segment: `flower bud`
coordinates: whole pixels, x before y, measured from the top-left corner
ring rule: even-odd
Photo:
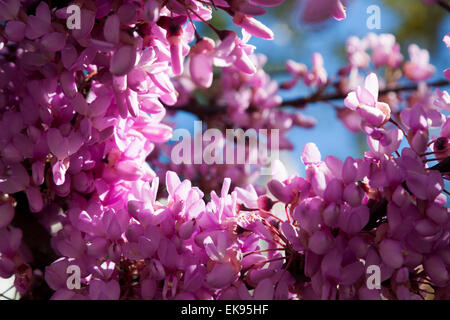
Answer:
[[[265,39],[272,40],[274,36],[273,32],[266,26],[254,18],[253,17],[249,17],[239,12],[236,12],[233,17],[233,21],[236,25],[240,26],[245,29],[249,33],[257,37]]]
[[[258,208],[263,211],[269,212],[272,208],[275,203],[271,198],[266,195],[263,195],[259,197],[257,201],[258,205]]]

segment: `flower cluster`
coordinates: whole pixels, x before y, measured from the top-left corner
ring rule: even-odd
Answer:
[[[69,27],[70,11],[65,7],[55,10],[42,1],[37,6],[13,0],[1,3],[1,20],[5,22],[1,35],[0,99],[1,127],[0,191],[2,195],[0,226],[2,241],[0,260],[0,274],[3,278],[16,274],[16,285],[22,295],[26,295],[35,281],[30,265],[32,258],[25,242],[21,243],[22,231],[10,225],[15,215],[27,214],[13,209],[19,207],[15,199],[25,193],[29,212],[39,213],[39,223],[52,235],[51,246],[55,253],[68,259],[78,259],[80,264],[94,270],[97,264],[107,257],[119,265],[126,250],[121,247],[126,243],[120,240],[132,220],[127,207],[137,188],[153,180],[156,174],[145,161],[156,145],[170,140],[173,128],[161,123],[166,113],[165,105],[176,104],[179,93],[175,88],[172,78],[183,73],[185,58],[189,53],[194,82],[204,85],[204,81],[196,77],[195,71],[202,70],[196,63],[196,54],[206,50],[224,65],[245,66],[251,74],[256,68],[249,59],[247,45],[231,31],[217,31],[220,43],[213,54],[201,45],[209,40],[199,39],[192,49],[189,44],[198,34],[192,22],[206,23],[211,19],[212,7],[217,6],[234,17],[235,23],[252,34],[271,39],[271,32],[252,16],[264,14],[265,1],[215,1],[209,6],[196,1],[121,1],[117,2],[103,1],[87,2],[79,6],[79,27]],[[55,285],[49,280],[49,285],[55,290]],[[90,297],[104,297],[99,293]]]
[[[369,144],[371,150],[361,159],[348,158],[343,162],[330,155],[323,160],[315,144],[307,144],[303,151],[302,159],[306,166],[306,178],[293,176],[282,181],[272,180],[267,187],[279,201],[284,203],[289,216],[281,225],[281,229],[298,256],[304,263],[304,269],[293,275],[302,280],[298,288],[300,296],[305,299],[408,299],[423,299],[431,287],[436,296],[448,296],[449,280],[449,216],[445,196],[441,193],[443,189],[443,180],[440,172],[426,167],[420,157],[411,148],[405,148],[398,157],[391,156],[396,148],[381,148],[376,144]],[[369,290],[366,284],[366,270],[371,265],[380,266],[382,285],[380,289]],[[400,143],[401,132],[396,128],[396,137]]]
[[[280,228],[298,257],[292,254],[288,261],[303,260],[305,267],[292,275],[297,278],[299,296],[305,299],[424,299],[429,293],[440,299],[449,299],[450,278],[449,274],[450,222],[446,196],[444,192],[444,179],[448,179],[447,153],[449,117],[444,117],[443,110],[448,110],[446,91],[434,95],[430,89],[422,87],[409,98],[403,110],[393,110],[400,123],[392,119],[391,108],[387,103],[379,101],[379,80],[373,72],[366,77],[364,85],[359,85],[347,94],[344,105],[361,119],[346,117],[346,122],[355,122],[350,125],[361,129],[366,135],[369,148],[362,159],[347,158],[343,162],[331,155],[323,159],[314,143],[307,144],[303,150],[302,160],[306,167],[306,176],[277,177],[268,184],[269,191],[285,205],[287,216]],[[419,52],[422,58],[420,62],[413,56],[418,50],[416,46],[410,46],[413,58],[405,66],[406,76],[415,81],[425,79],[421,77],[411,77],[410,70],[416,75],[435,68],[428,66],[428,53]],[[382,286],[378,289],[369,290],[365,282],[367,269],[373,265],[380,266]],[[398,60],[395,46],[391,43],[385,61]],[[440,127],[440,136],[430,138],[430,131]],[[405,141],[410,146],[399,149],[401,142]],[[432,161],[439,161],[435,166],[428,166]],[[358,56],[363,57],[365,52],[360,52]],[[357,51],[351,50],[354,58]],[[351,39],[353,46],[357,39]]]
[[[168,171],[166,177],[168,192],[167,205],[156,201],[159,179],[155,178],[151,184],[141,183],[133,192],[126,209],[115,212],[105,208],[103,214],[95,214],[94,207],[100,213],[99,202],[87,204],[86,211],[80,207],[67,218],[72,221],[70,229],[65,227],[66,232],[55,239],[57,248],[61,248],[64,257],[59,259],[46,268],[46,281],[55,291],[54,298],[63,299],[221,299],[246,299],[252,297],[257,299],[288,298],[288,287],[294,279],[281,273],[282,257],[280,252],[261,249],[262,241],[272,250],[277,246],[273,239],[278,232],[267,227],[268,222],[257,214],[257,195],[253,188],[242,189],[238,188],[229,194],[230,178],[224,181],[220,195],[212,191],[209,202],[205,204],[202,191],[192,186],[189,180],[181,181],[174,172]],[[66,270],[69,265],[81,266],[82,286],[77,290],[68,290],[66,286]],[[255,211],[240,211],[241,207],[252,207]],[[280,284],[274,289],[274,283]],[[269,268],[263,268],[267,263]]]

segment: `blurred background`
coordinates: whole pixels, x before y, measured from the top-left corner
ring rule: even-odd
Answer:
[[[281,6],[267,9],[267,14],[257,18],[274,31],[275,39],[270,41],[252,37],[249,43],[256,46],[256,53],[266,54],[268,61],[264,69],[279,83],[291,77],[283,72],[286,60],[291,59],[305,64],[310,68],[312,53],[317,52],[322,54],[329,77],[334,77],[339,69],[346,65],[345,52],[345,41],[351,36],[362,38],[370,32],[394,34],[401,47],[405,60],[410,59],[407,51],[409,44],[414,43],[430,51],[430,62],[437,70],[431,81],[444,78],[442,71],[450,66],[450,54],[442,40],[445,34],[450,32],[450,15],[442,8],[436,5],[428,6],[420,0],[346,0],[347,18],[340,22],[332,18],[317,24],[306,24],[301,21],[303,0],[286,0]],[[293,128],[287,136],[294,143],[294,150],[280,154],[290,173],[298,172],[300,176],[304,174],[304,167],[300,159],[302,148],[307,142],[315,142],[323,156],[334,155],[343,160],[348,156],[360,157],[368,148],[364,135],[352,133],[337,119],[335,110],[328,103],[318,103],[311,104],[301,112],[317,119],[317,125],[311,129]],[[369,30],[366,23],[370,16],[367,12],[367,8],[372,5],[379,5],[381,16],[381,29]],[[310,95],[314,91],[301,82],[291,90],[280,90],[280,95],[284,98],[292,98]],[[240,34],[228,16],[216,11],[212,24],[223,29],[232,29]],[[178,126],[192,130],[194,117],[183,112],[175,117]],[[203,28],[200,33],[215,38],[214,34],[207,28]],[[343,106],[343,101],[332,101],[339,106]]]

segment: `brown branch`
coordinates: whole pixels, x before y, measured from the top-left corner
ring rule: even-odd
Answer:
[[[334,94],[322,95],[318,95],[314,94],[308,97],[297,98],[297,99],[283,101],[282,106],[302,106],[308,103],[327,101],[338,100],[342,100],[346,98],[347,94],[339,93],[332,93]],[[379,91],[379,95],[386,94],[392,92],[397,92],[412,91],[417,89],[418,85],[413,83],[412,85],[403,86],[392,88],[386,88]],[[441,87],[450,85],[450,81],[446,80],[440,80],[426,84],[430,87]]]
[[[220,105],[210,105],[208,106],[202,105],[195,101],[191,101],[187,104],[179,107],[174,107],[166,106],[167,109],[173,111],[180,110],[185,111],[198,116],[202,120],[207,119],[212,116],[222,115],[227,112],[227,107]],[[291,107],[302,108],[308,103],[323,102],[337,100],[342,100],[346,98],[347,94],[341,93],[334,93],[323,95],[317,92],[309,96],[283,101],[280,107],[293,106]],[[386,88],[379,91],[380,96],[391,92],[400,92],[417,90],[418,84],[412,84],[410,85],[402,86],[391,88]],[[442,87],[450,85],[450,81],[446,80],[440,80],[428,83],[427,86],[432,87]]]
[[[437,4],[449,12],[450,12],[450,2],[447,0],[438,0]]]

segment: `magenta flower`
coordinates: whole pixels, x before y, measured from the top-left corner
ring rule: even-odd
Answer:
[[[272,40],[274,36],[272,30],[254,18],[250,17],[238,12],[234,15],[233,20],[236,25],[240,26],[250,34],[254,36],[259,37],[265,39]]]
[[[400,45],[396,41],[395,36],[391,34],[384,34],[376,35],[372,33],[368,35],[367,39],[372,50],[372,60],[376,67],[385,65],[391,68],[397,68],[403,60],[403,56],[400,52]]]
[[[429,52],[425,49],[420,49],[416,44],[411,44],[408,49],[411,61],[406,62],[404,66],[404,71],[407,78],[413,81],[424,81],[430,78],[434,74],[435,70],[434,66],[429,64]]]
[[[304,81],[307,86],[320,86],[318,87],[325,85],[327,82],[327,73],[324,67],[324,63],[322,55],[319,53],[314,53],[312,57],[312,66],[311,70],[306,73],[304,77]]]
[[[11,20],[6,25],[5,29],[5,33],[9,40],[13,41],[18,42],[22,41],[25,35],[26,25],[26,24],[21,21]]]
[[[120,288],[119,284],[116,280],[112,280],[108,282],[103,281],[98,279],[93,279],[89,287],[89,297],[93,300],[118,300],[120,296]]]
[[[0,205],[0,228],[3,228],[9,225],[12,220],[14,216],[14,209],[11,203],[7,202]]]
[[[390,107],[386,103],[377,101],[378,97],[378,91],[379,85],[377,76],[373,73],[372,73],[366,77],[364,86],[358,86],[356,90],[349,93],[345,101],[346,107],[357,112],[368,124],[375,126],[381,126],[389,120],[390,116]]]
[[[437,97],[434,103],[435,106],[444,110],[450,111],[450,94],[445,90],[440,90],[438,87],[436,90]]]
[[[195,84],[203,88],[208,88],[211,86],[213,79],[213,55],[215,44],[213,40],[209,38],[204,38],[191,48],[190,55],[190,73]]]
[[[51,31],[51,16],[50,11],[48,6],[45,2],[41,2],[36,9],[36,15],[31,15],[28,17],[27,28],[26,26],[25,36],[30,39],[33,40],[42,36]]]
[[[314,23],[321,22],[331,17],[332,17],[339,21],[346,18],[346,9],[343,4],[342,0],[319,0],[317,1],[308,1],[306,4],[302,14],[302,21],[309,23]]]
[[[129,45],[123,45],[115,51],[111,58],[110,72],[116,76],[123,76],[127,74],[131,70],[135,63],[136,59],[136,49]]]

